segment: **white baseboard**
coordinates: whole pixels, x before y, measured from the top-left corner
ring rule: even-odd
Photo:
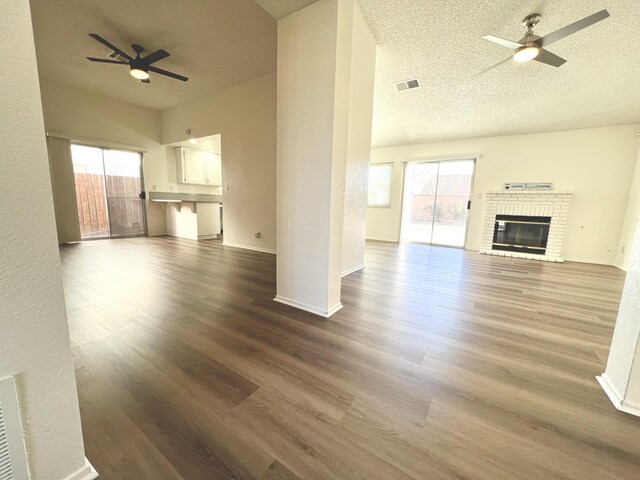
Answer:
[[[335,305],[327,310],[320,309],[315,307],[280,296],[275,296],[274,301],[290,306],[327,318],[328,318],[341,309],[343,306],[341,302],[339,302]]]
[[[570,257],[565,257],[565,261],[581,263],[584,263],[597,265],[616,266],[615,264],[610,262],[596,261],[582,258]]]
[[[621,394],[617,390],[609,380],[605,373],[595,377],[616,409],[625,413],[631,414],[636,416],[640,416],[640,404],[636,404],[632,402],[625,401]]]
[[[368,237],[364,240],[367,241],[377,242],[386,243],[391,243],[398,244],[399,242],[399,240],[387,239],[377,238],[369,237]]]
[[[85,462],[82,467],[66,477],[62,480],[93,480],[98,478],[98,473],[93,467],[85,457]]]
[[[276,255],[276,251],[271,249],[267,249],[263,248],[250,246],[239,244],[224,242],[223,240],[223,245],[226,246],[237,248],[239,248],[256,251],[266,253],[272,254]]]
[[[362,264],[346,270],[342,272],[341,277],[344,277],[356,272],[365,268],[365,266],[366,265]]]

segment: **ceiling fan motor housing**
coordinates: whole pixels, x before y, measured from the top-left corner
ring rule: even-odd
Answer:
[[[522,22],[522,26],[526,29],[528,30],[532,30],[539,22],[541,18],[541,15],[537,13],[532,13],[524,18]]]

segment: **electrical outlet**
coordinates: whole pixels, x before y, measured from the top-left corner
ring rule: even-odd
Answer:
[[[624,254],[625,252],[625,248],[623,245],[621,248],[621,252],[619,253]]]
[[[170,191],[174,191],[174,186],[172,185],[170,185],[169,188]]]
[[[229,184],[225,184],[224,189],[226,190],[224,191],[229,191],[230,189],[230,188]]]
[[[156,185],[152,185],[152,189],[154,192],[157,188],[157,186]]]
[[[257,239],[261,238],[261,232],[255,232],[254,234],[255,238],[259,238]]]

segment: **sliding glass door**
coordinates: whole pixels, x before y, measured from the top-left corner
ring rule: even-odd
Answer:
[[[102,153],[102,149],[77,145],[71,146],[73,168],[76,192],[76,197],[80,227],[81,239],[108,238],[110,233],[105,188],[104,167]]]
[[[452,160],[437,162],[412,162],[407,164],[405,176],[405,185],[401,232],[402,241],[461,247],[465,245],[468,212],[475,160]]]
[[[141,155],[137,152],[114,150],[103,150],[107,200],[109,213],[111,237],[145,235],[143,201],[140,195],[142,191],[141,178]]]
[[[71,147],[79,220],[82,239],[106,238],[122,236],[145,235],[144,206],[141,196],[142,188],[141,174],[142,164],[141,155],[136,152],[106,149],[81,145],[72,145]]]

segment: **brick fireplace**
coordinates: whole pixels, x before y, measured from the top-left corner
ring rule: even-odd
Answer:
[[[486,192],[485,221],[483,232],[482,244],[480,252],[484,254],[557,262],[563,262],[561,256],[567,218],[572,197],[571,193],[563,193],[532,191],[507,191],[503,192]],[[504,221],[508,218],[515,218],[517,223],[534,226],[540,223],[540,219],[544,218],[548,226],[544,232],[544,244],[541,248],[534,245],[528,247],[522,242],[515,241],[513,236],[507,241],[514,244],[508,247],[504,235]]]

